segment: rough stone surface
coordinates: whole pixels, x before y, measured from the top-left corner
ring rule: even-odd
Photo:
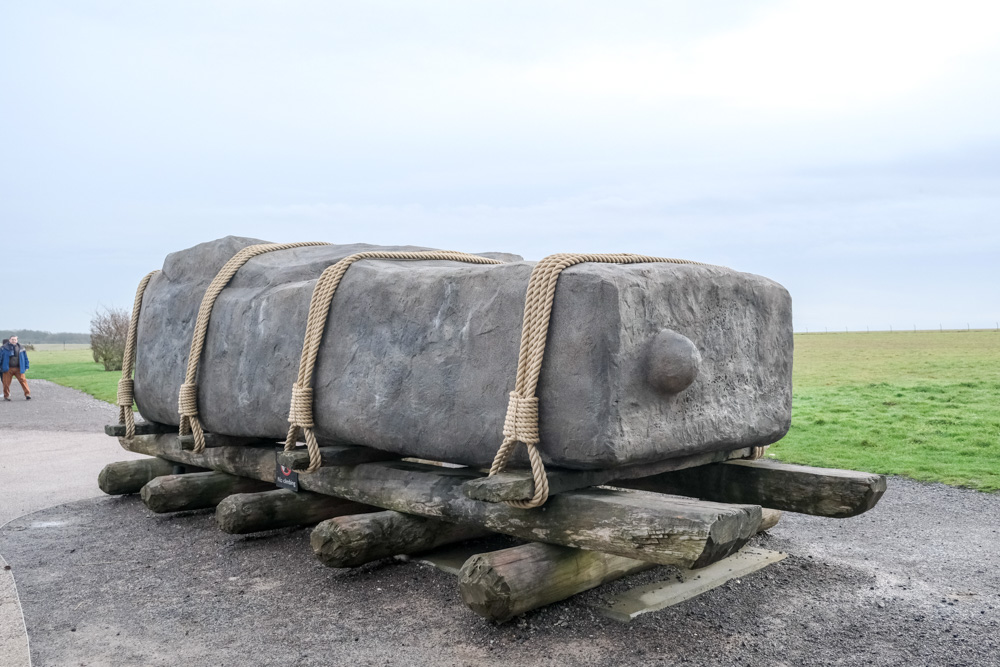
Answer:
[[[790,297],[781,286],[765,278],[719,267],[666,264],[617,265],[583,264],[567,269],[559,280],[539,388],[542,450],[548,463],[573,468],[600,468],[773,442],[785,434],[790,421],[792,342]],[[320,440],[361,444],[412,456],[476,465],[489,464],[499,444],[509,391],[514,384],[526,287],[533,262],[515,261],[497,266],[476,266],[453,262],[404,262],[365,260],[349,269],[334,299],[317,365],[315,419]],[[262,255],[246,263],[215,304],[199,375],[200,418],[207,430],[230,435],[284,437],[291,387],[296,377],[311,292],[321,270],[346,256],[375,246],[341,245],[288,250]],[[147,290],[140,321],[136,376],[136,403],[146,419],[177,424],[177,400],[198,307],[206,287],[221,266],[241,248],[260,240],[229,237],[169,255]],[[665,328],[691,339],[701,357],[695,382],[679,393],[666,392],[649,383],[650,342]]]

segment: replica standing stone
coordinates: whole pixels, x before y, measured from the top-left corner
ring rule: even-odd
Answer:
[[[578,469],[612,468],[695,454],[769,444],[781,438],[790,424],[792,340],[790,299],[783,287],[765,278],[716,266],[660,263],[621,265],[586,263],[569,268],[559,277],[539,385],[540,449],[547,464]],[[348,270],[333,300],[315,372],[315,433],[324,444],[358,444],[407,456],[482,466],[490,464],[500,442],[508,395],[514,385],[526,289],[533,264],[512,256],[489,255],[511,262],[484,266],[456,262],[362,260]],[[221,435],[282,439],[287,431],[288,405],[299,362],[312,290],[321,271],[346,256],[368,250],[423,250],[407,246],[330,245],[277,251],[256,257],[243,266],[216,301],[199,370],[199,417],[206,430]],[[199,304],[211,279],[234,253],[260,240],[229,237],[171,254],[146,289],[139,322],[134,398],[145,419],[177,425],[177,400]]]

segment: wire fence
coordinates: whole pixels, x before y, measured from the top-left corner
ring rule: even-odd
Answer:
[[[868,326],[863,329],[856,329],[852,330],[848,327],[831,329],[827,327],[820,329],[812,329],[808,327],[801,331],[795,331],[796,334],[825,334],[848,333],[933,333],[987,331],[1000,333],[1000,320],[992,327],[978,327],[974,330],[968,322],[965,327],[950,327],[946,330],[941,323],[937,329],[929,328],[918,329],[916,325],[909,327],[897,327],[893,325],[889,325],[888,329],[874,329]]]

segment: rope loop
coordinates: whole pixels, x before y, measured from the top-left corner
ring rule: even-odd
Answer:
[[[509,506],[525,509],[539,507],[547,501],[549,488],[542,457],[537,446],[540,442],[538,422],[538,401],[536,394],[543,359],[558,277],[565,269],[583,262],[613,263],[617,264],[652,263],[701,264],[692,261],[622,253],[618,254],[584,254],[561,253],[548,256],[539,261],[532,270],[526,294],[520,347],[514,391],[511,392],[503,432],[504,438],[491,466],[490,477],[504,470],[519,442],[526,446],[534,484],[533,496],[530,500],[505,501]]]
[[[118,381],[117,390],[117,404],[123,408],[127,403],[130,409],[134,396],[134,380],[130,378],[123,378]]]
[[[540,441],[538,430],[538,397],[524,397],[515,391],[509,393],[509,402],[504,424],[503,433],[506,439],[521,442],[527,445],[537,445]]]
[[[323,271],[314,288],[310,304],[297,381],[293,385],[289,417],[290,426],[285,444],[286,452],[295,449],[300,429],[305,438],[310,457],[310,465],[304,470],[295,471],[302,473],[315,472],[321,465],[321,455],[313,428],[313,394],[312,383],[315,366],[334,295],[346,272],[354,263],[366,259],[393,260],[445,260],[484,265],[503,264],[499,260],[453,251],[370,251],[356,254],[343,258]]]
[[[122,367],[122,378],[118,383],[117,402],[119,409],[119,422],[126,427],[126,438],[132,440],[135,435],[135,423],[133,410],[134,396],[134,384],[132,377],[134,369],[137,343],[137,331],[139,316],[145,291],[151,279],[158,271],[154,270],[142,278],[137,289],[131,314]]]
[[[181,386],[178,404],[180,419],[179,431],[182,436],[192,432],[195,442],[194,453],[201,453],[205,448],[204,433],[198,418],[197,393],[197,381],[198,369],[212,312],[217,298],[242,266],[251,259],[259,255],[275,251],[312,246],[329,245],[324,242],[296,242],[298,243],[275,244],[267,243],[248,246],[240,250],[222,267],[206,289],[198,313],[188,358],[185,381]]]
[[[313,405],[313,387],[302,387],[297,381],[293,385],[290,409],[288,421],[292,424],[304,428],[314,428],[312,407]]]

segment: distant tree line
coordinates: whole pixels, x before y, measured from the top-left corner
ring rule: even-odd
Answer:
[[[3,338],[8,338],[11,336],[17,336],[20,342],[27,344],[48,343],[86,344],[90,343],[90,334],[82,333],[57,332],[55,333],[46,331],[34,330],[22,330],[0,329]]]

